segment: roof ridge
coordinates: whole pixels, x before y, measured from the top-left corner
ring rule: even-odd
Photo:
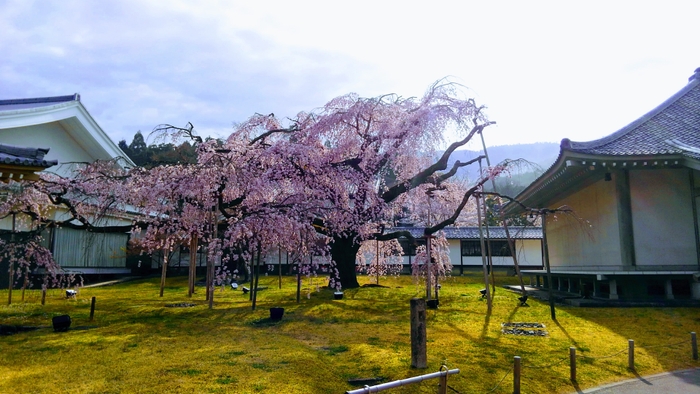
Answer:
[[[700,68],[697,68],[695,74],[689,78],[689,82],[681,89],[672,96],[642,116],[615,132],[599,139],[590,141],[572,141],[567,138],[562,139],[560,145],[561,150],[577,151],[591,149],[600,147],[622,138],[630,132],[634,130],[642,124],[648,121],[690,92],[694,89],[700,87]]]
[[[80,94],[76,93],[72,95],[57,96],[47,97],[31,98],[17,99],[12,99],[0,100],[0,105],[9,105],[24,104],[47,103],[61,102],[76,101],[80,101]]]

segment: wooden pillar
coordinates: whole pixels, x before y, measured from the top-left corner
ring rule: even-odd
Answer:
[[[610,291],[609,298],[615,300],[619,299],[618,293],[617,290],[617,284],[616,280],[612,279],[610,280],[609,281],[609,287]]]
[[[673,300],[674,298],[672,284],[672,280],[670,279],[666,279],[665,282],[665,296],[667,300]]]
[[[599,286],[599,283],[597,279],[594,279],[593,282],[593,287],[591,296],[594,297],[600,296],[599,295],[600,290]]]
[[[617,201],[617,210],[620,245],[621,260],[623,266],[635,266],[636,262],[634,242],[633,220],[631,206],[631,195],[628,170],[614,171],[615,190]]]
[[[411,367],[416,368],[427,368],[427,341],[426,318],[426,303],[425,299],[419,298],[414,298],[410,300],[411,337]]]

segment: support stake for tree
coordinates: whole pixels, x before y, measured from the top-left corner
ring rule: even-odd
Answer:
[[[94,317],[95,308],[96,302],[96,298],[94,295],[91,300],[91,305],[90,312],[89,321],[93,321]]]
[[[282,289],[282,265],[281,267],[282,258],[281,247],[278,247],[279,256],[278,257],[278,288],[281,289]]]
[[[45,305],[46,293],[46,288],[44,288],[46,287],[42,288],[42,294],[41,305],[43,306]]]
[[[556,320],[556,315],[554,303],[553,289],[553,285],[551,273],[551,268],[549,258],[546,224],[547,220],[546,215],[546,209],[541,211],[542,221],[543,245],[545,266],[546,264],[548,287],[548,294],[550,309],[551,316],[552,320]]]
[[[195,290],[196,273],[196,269],[197,249],[198,239],[196,234],[192,234],[190,241],[190,260],[189,265],[188,288],[188,297],[192,298],[191,297]]]
[[[12,300],[13,278],[14,273],[13,270],[13,265],[12,261],[9,261],[9,271],[8,269],[9,274],[8,295],[8,305],[11,305]],[[14,243],[15,239],[16,219],[16,215],[14,212],[12,215],[12,227],[11,242]]]
[[[161,277],[160,288],[160,297],[163,297],[164,292],[164,288],[167,271],[168,258],[168,254],[167,249],[163,249],[163,255],[164,253],[163,260]]]
[[[490,312],[492,305],[491,296],[490,292],[487,263],[486,258],[484,253],[485,247],[482,225],[480,199],[476,197],[477,211],[477,217],[479,229],[480,242],[482,259],[483,272],[484,278],[485,294],[487,301],[487,308]]]
[[[255,310],[256,306],[257,297],[259,281],[260,262],[261,258],[261,246],[259,243],[257,250],[257,261],[255,265],[254,274],[254,280],[253,284],[251,288],[252,298],[252,310]]]
[[[692,354],[693,360],[698,360],[698,350],[696,333],[695,332],[691,332],[691,338]]]

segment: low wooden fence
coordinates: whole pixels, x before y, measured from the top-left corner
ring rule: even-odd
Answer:
[[[520,356],[514,356],[512,371],[508,371],[493,388],[486,393],[491,393],[496,391],[512,372],[513,378],[513,394],[521,394],[520,384],[523,374],[523,370],[532,369],[541,369],[550,368],[561,364],[569,359],[570,373],[570,380],[576,383],[577,367],[576,359],[582,359],[595,360],[612,358],[622,354],[627,353],[628,357],[628,369],[635,371],[635,347],[634,340],[629,339],[627,348],[623,349],[618,352],[604,356],[594,357],[583,355],[577,355],[575,347],[569,347],[569,354],[558,361],[548,365],[537,366],[524,363]],[[450,392],[460,394],[468,394],[465,392],[459,391],[447,384],[447,376],[455,373],[459,373],[459,369],[449,370],[443,365],[439,372],[434,373],[401,380],[394,381],[374,386],[365,386],[364,388],[348,391],[345,394],[357,394],[374,393],[410,384],[419,383],[429,379],[440,378],[440,383],[438,387],[438,394]],[[694,360],[698,360],[698,350],[696,333],[691,331],[690,335],[691,355]],[[645,349],[660,347],[673,347],[688,344],[688,339],[676,343],[639,347]]]

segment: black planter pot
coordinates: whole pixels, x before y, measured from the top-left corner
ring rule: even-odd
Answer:
[[[439,300],[437,299],[430,299],[432,300],[427,300],[426,303],[427,307],[431,309],[437,309],[439,304]]]
[[[335,300],[339,300],[343,299],[344,293],[342,292],[334,292],[334,298]]]
[[[270,309],[270,319],[273,320],[278,321],[282,319],[284,312],[284,308],[280,307],[273,307],[271,308]]]

